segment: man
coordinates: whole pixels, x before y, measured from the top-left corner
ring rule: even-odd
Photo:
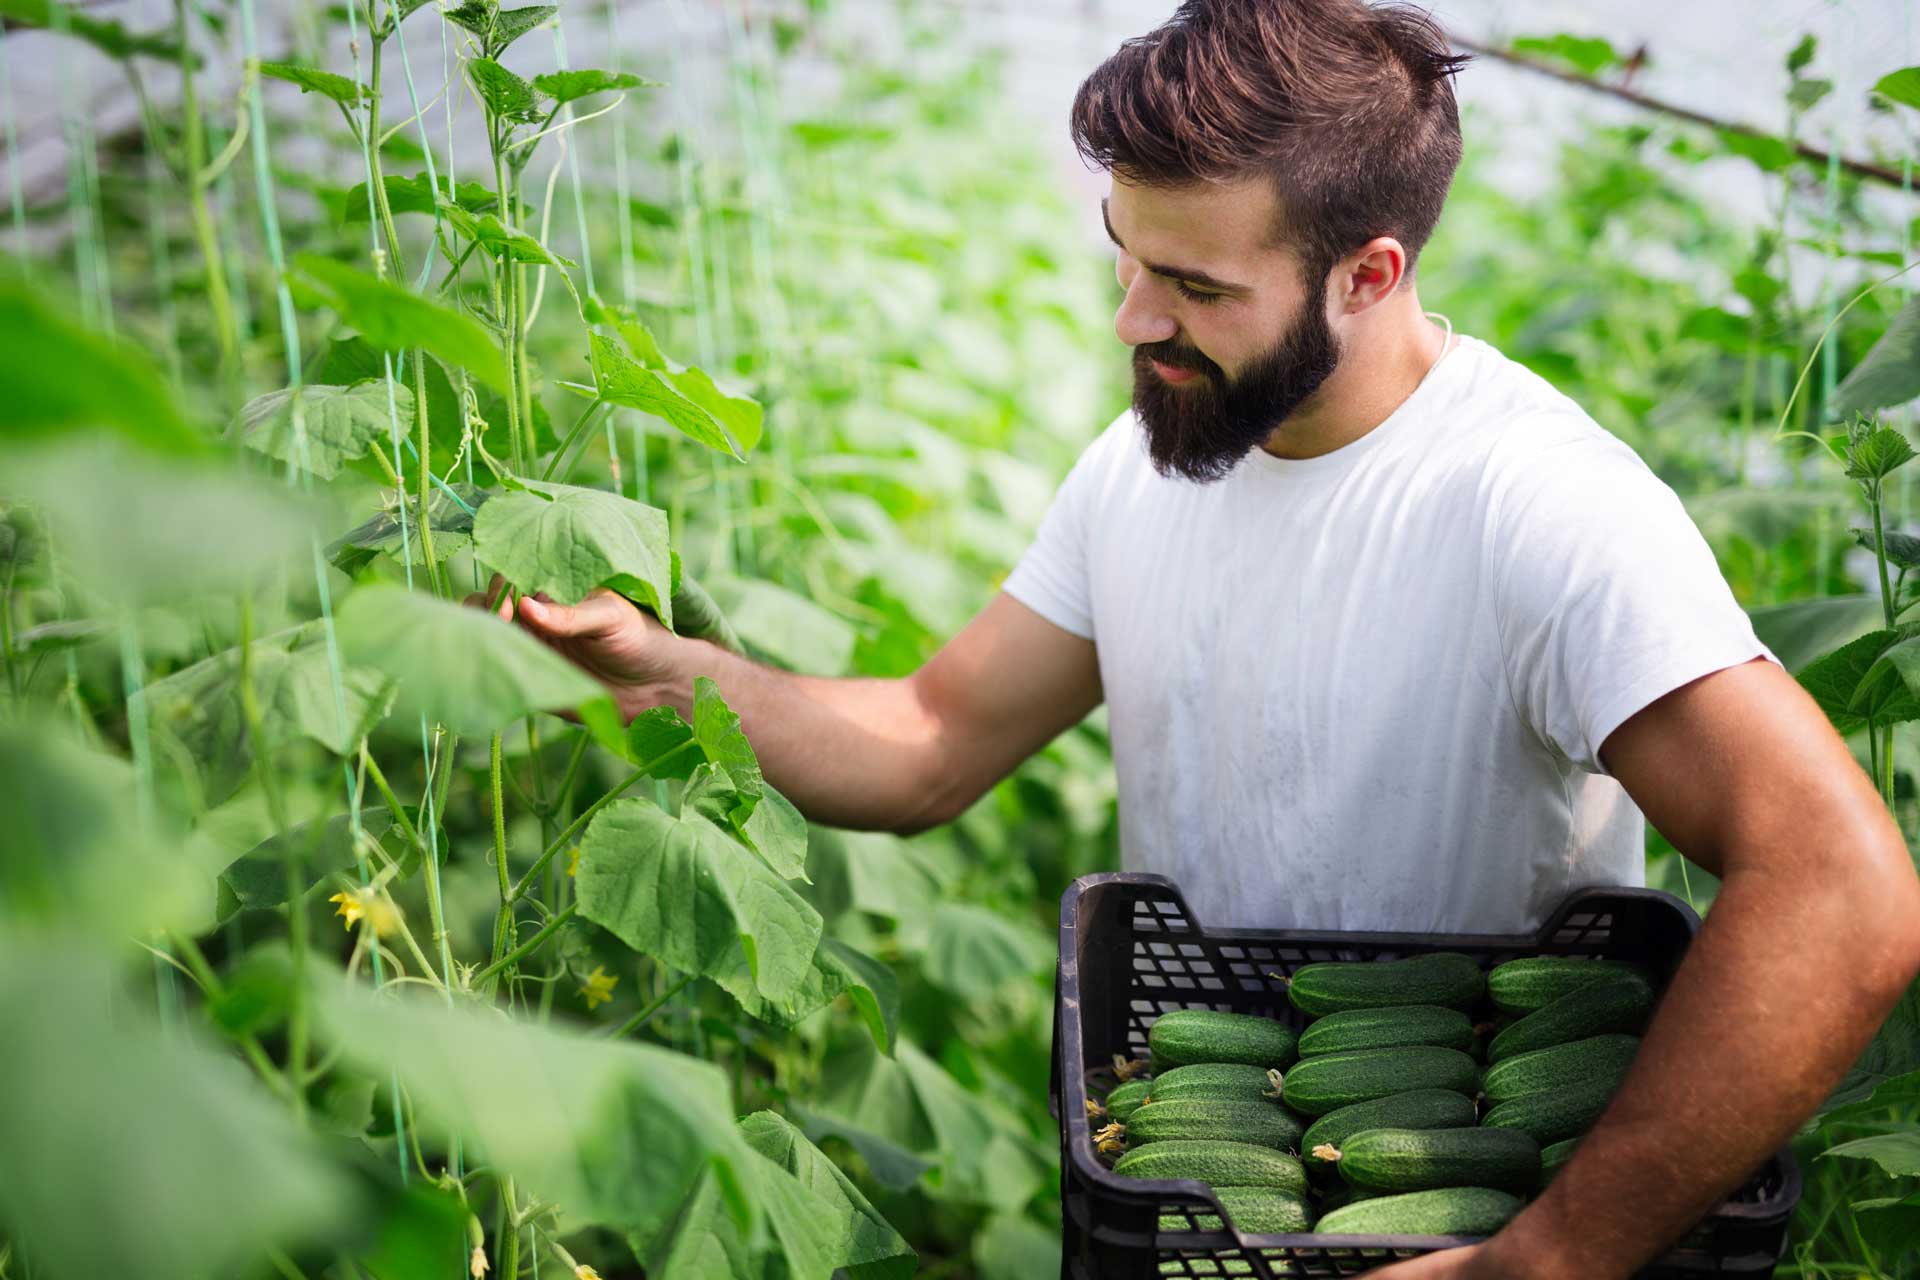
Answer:
[[[1920,967],[1920,887],[1896,826],[1825,717],[1758,642],[1672,492],[1573,403],[1484,343],[1426,321],[1411,276],[1461,155],[1451,77],[1461,64],[1424,14],[1349,0],[1189,0],[1164,27],[1125,45],[1084,83],[1071,115],[1077,144],[1112,176],[1104,210],[1125,292],[1115,328],[1135,352],[1135,405],[1084,452],[1002,594],[911,678],[827,679],[776,672],[670,633],[610,592],[569,608],[522,598],[518,621],[610,685],[628,715],[664,702],[689,711],[695,674],[711,675],[742,717],[768,775],[812,820],[911,833],[950,820],[1046,741],[1108,701],[1127,866],[1172,874],[1206,924],[1509,932],[1529,928],[1573,887],[1641,882],[1644,815],[1724,886],[1614,1103],[1548,1192],[1487,1243],[1386,1268],[1385,1277],[1625,1276],[1661,1250],[1776,1149],[1837,1081]]]

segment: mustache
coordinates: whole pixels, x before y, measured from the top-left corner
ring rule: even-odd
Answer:
[[[1149,359],[1171,368],[1196,371],[1218,375],[1219,369],[1214,363],[1196,349],[1182,345],[1172,340],[1141,344],[1134,348],[1136,362]]]

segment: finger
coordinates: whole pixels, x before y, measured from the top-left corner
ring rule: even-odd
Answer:
[[[609,591],[590,594],[578,604],[570,606],[543,601],[536,597],[523,597],[520,602],[520,617],[548,637],[557,639],[604,635],[632,622],[636,609],[623,598]]]

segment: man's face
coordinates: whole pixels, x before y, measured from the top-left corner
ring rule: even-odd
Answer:
[[[1341,347],[1325,316],[1325,280],[1302,281],[1296,256],[1273,244],[1278,199],[1266,180],[1171,189],[1134,186],[1115,176],[1103,211],[1118,251],[1116,274],[1127,294],[1116,316],[1117,335],[1133,348],[1135,413],[1146,431],[1151,459],[1159,473],[1204,482],[1222,478],[1252,449],[1258,447],[1318,390],[1337,365]]]

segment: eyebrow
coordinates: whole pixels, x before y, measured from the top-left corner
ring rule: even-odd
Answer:
[[[1222,280],[1203,271],[1141,260],[1141,265],[1157,275],[1182,280],[1232,295],[1244,295],[1250,292],[1249,287]],[[1103,222],[1106,232],[1116,247],[1128,252],[1113,229],[1108,211],[1108,199],[1104,197],[1100,201]]]

